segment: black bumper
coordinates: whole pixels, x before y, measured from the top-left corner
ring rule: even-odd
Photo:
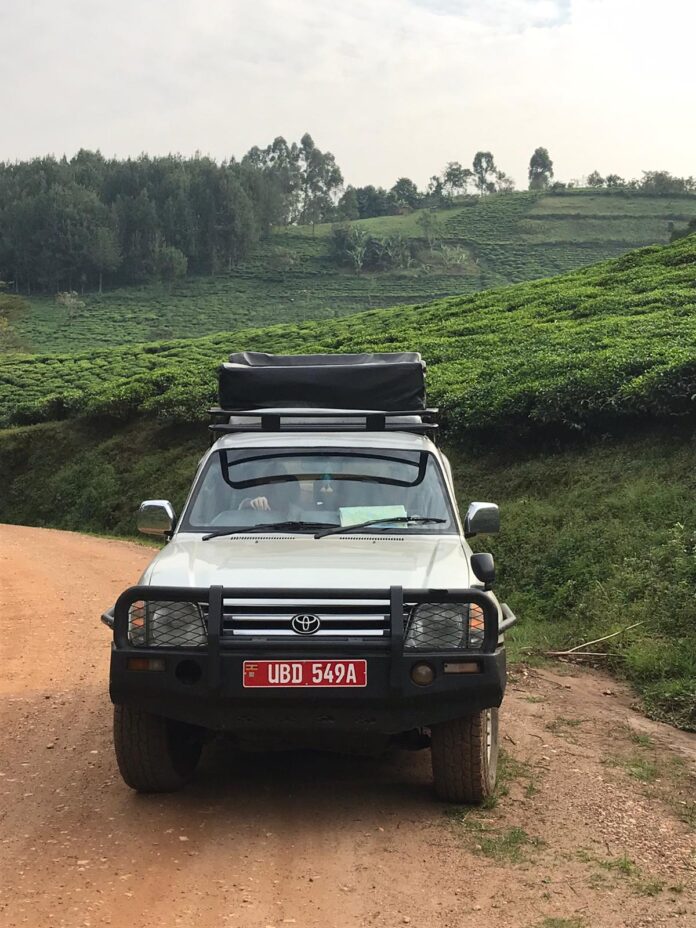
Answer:
[[[120,597],[113,612],[114,640],[111,657],[110,693],[113,703],[139,707],[157,714],[212,729],[245,732],[279,732],[360,731],[391,735],[427,726],[501,704],[506,676],[505,651],[499,635],[516,620],[505,606],[500,624],[496,602],[480,590],[440,591],[404,591],[393,586],[389,591],[241,590],[133,587]],[[391,605],[391,637],[377,644],[331,643],[304,640],[260,642],[226,640],[220,635],[223,598],[261,598],[267,596],[301,600],[305,598],[386,600]],[[403,602],[476,602],[484,610],[484,639],[478,649],[434,652],[404,649]],[[131,604],[142,599],[208,602],[208,646],[195,648],[134,647],[128,641],[128,610]],[[300,660],[367,660],[367,683],[364,687],[293,689],[245,689],[243,685],[243,661]],[[432,684],[419,686],[410,679],[413,665],[426,662],[436,671]],[[136,658],[159,658],[158,670],[128,669]],[[475,672],[445,673],[445,664],[473,662]]]

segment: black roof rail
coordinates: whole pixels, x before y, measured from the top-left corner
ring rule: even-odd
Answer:
[[[438,430],[437,418],[439,410],[435,408],[408,410],[355,410],[306,408],[298,409],[234,409],[214,407],[209,410],[213,421],[209,427],[212,432],[223,434],[254,431],[289,432],[332,432],[341,431],[364,432],[389,431],[427,434]],[[235,422],[230,419],[259,420],[253,423]],[[412,420],[405,422],[393,421],[404,418]]]

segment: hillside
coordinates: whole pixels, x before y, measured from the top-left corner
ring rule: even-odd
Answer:
[[[214,398],[215,366],[232,348],[293,352],[418,348],[428,360],[431,400],[441,404],[461,502],[488,497],[501,502],[504,528],[500,538],[486,542],[500,559],[500,592],[525,619],[515,636],[516,655],[528,659],[553,648],[571,646],[641,624],[601,645],[603,662],[638,686],[649,712],[696,731],[696,635],[693,617],[693,591],[696,580],[696,482],[693,465],[696,378],[696,235],[666,247],[652,247],[560,277],[417,306],[367,312],[349,319],[256,329],[204,338],[69,355],[7,359],[0,380],[0,409],[5,423],[41,423],[0,431],[0,520],[101,532],[133,533],[135,504],[144,496],[171,498],[180,506],[206,438],[203,422],[206,404]]]
[[[358,221],[354,225],[376,236],[399,234],[418,247],[418,259],[411,268],[356,274],[335,264],[330,255],[331,225],[281,228],[229,273],[212,277],[190,277],[172,284],[124,288],[80,297],[85,306],[70,309],[49,298],[31,298],[29,312],[12,320],[13,342],[28,353],[78,351],[138,342],[205,335],[219,331],[284,322],[333,318],[356,311],[405,303],[418,303],[569,271],[650,244],[666,242],[673,228],[681,228],[696,215],[696,197],[623,196],[579,191],[569,194],[544,196],[525,192],[462,200],[451,209],[434,211],[430,248],[419,220],[423,212]]]
[[[230,350],[249,349],[282,352],[388,350],[418,348],[428,361],[430,397],[442,406],[450,429],[522,434],[532,429],[605,429],[624,419],[691,415],[696,393],[696,235],[669,246],[650,248],[559,277],[416,306],[372,311],[341,320],[251,329],[194,340],[167,342],[75,354],[7,358],[0,368],[0,425],[29,423],[77,415],[100,414],[126,419],[143,411],[187,423],[202,418],[215,393],[215,367]]]

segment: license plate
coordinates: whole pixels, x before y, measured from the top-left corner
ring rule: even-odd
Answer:
[[[367,683],[367,660],[350,660],[346,661],[330,660],[263,660],[261,661],[243,661],[243,687],[248,688],[328,688],[365,687]]]

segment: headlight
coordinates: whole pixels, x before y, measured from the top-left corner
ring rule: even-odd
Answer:
[[[423,650],[447,650],[467,648],[473,649],[482,647],[484,635],[484,619],[481,607],[472,603],[448,603],[436,604],[426,603],[415,607],[411,612],[405,640],[405,647]]]
[[[197,604],[185,602],[168,602],[149,601],[133,603],[129,612],[129,640],[133,646],[174,647],[201,647],[207,643],[207,634],[201,611]]]

